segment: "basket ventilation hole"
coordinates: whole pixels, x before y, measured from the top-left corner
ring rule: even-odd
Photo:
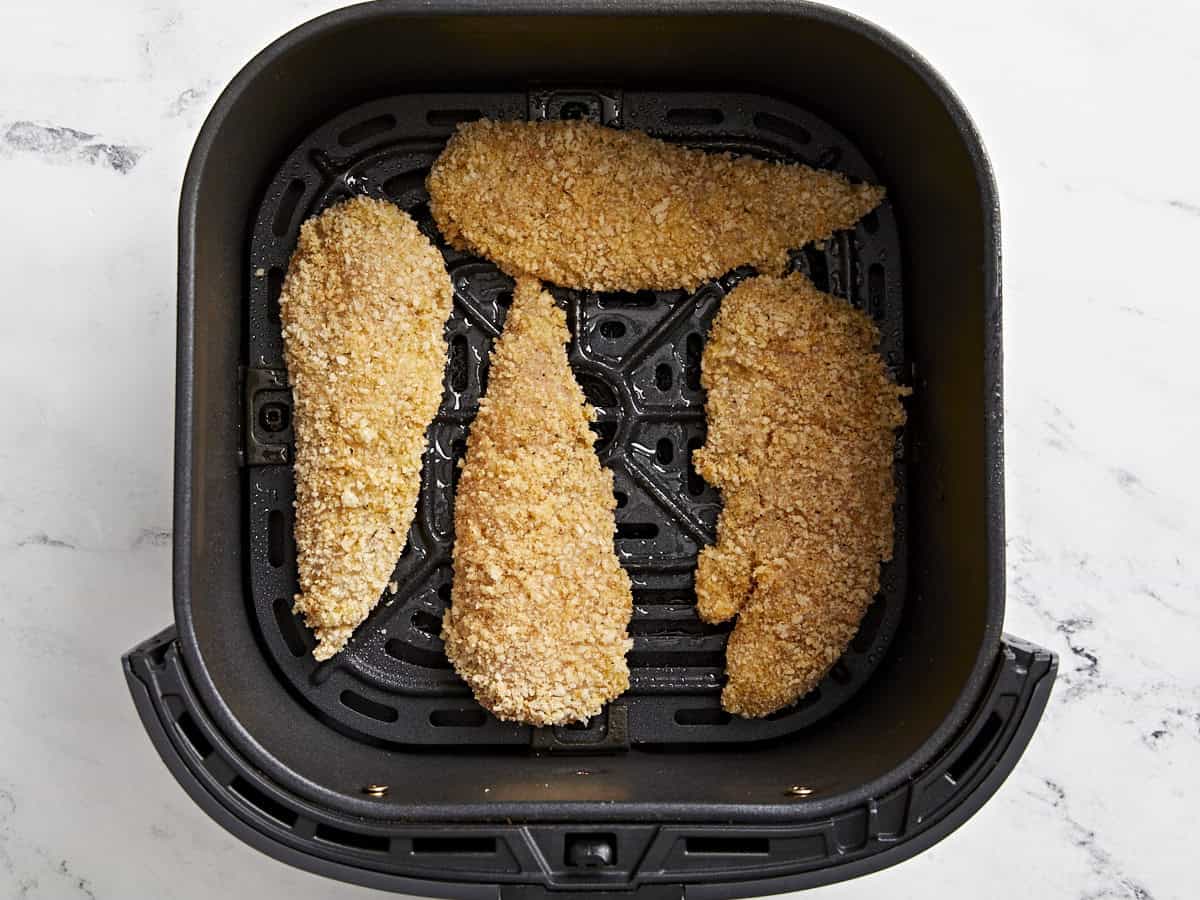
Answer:
[[[273,611],[279,633],[288,649],[294,657],[301,657],[307,652],[308,648],[305,640],[303,627],[294,615],[292,602],[284,597],[278,597],[273,603]]]
[[[397,721],[399,715],[396,709],[369,699],[353,691],[346,690],[341,693],[339,700],[344,706],[360,714],[378,721],[389,723]]]
[[[483,837],[455,836],[457,837],[439,837],[413,838],[412,843],[412,853],[417,854],[495,854],[497,850],[496,838]]]
[[[212,746],[189,713],[185,711],[178,716],[176,723],[180,731],[201,759],[205,759],[214,751]]]
[[[850,683],[853,678],[852,672],[843,660],[839,660],[832,668],[829,673],[830,676],[835,683],[842,685]]]
[[[659,298],[656,292],[646,289],[634,293],[624,292],[619,292],[601,295],[599,299],[599,305],[601,309],[616,308],[648,308],[653,306],[657,303]]]
[[[818,686],[801,698],[798,702],[793,705],[774,712],[765,717],[767,721],[776,721],[780,719],[786,718],[798,712],[813,706],[820,701],[822,694]]]
[[[673,383],[673,374],[670,366],[664,363],[657,365],[655,372],[655,383],[657,388],[661,391],[669,391]]]
[[[451,476],[452,490],[456,493],[458,484],[461,474],[462,468],[458,463],[465,457],[467,449],[466,441],[461,438],[453,440],[451,444],[452,465]]]
[[[432,215],[427,198],[418,203],[408,210],[409,214],[418,224],[423,230],[427,227],[433,228],[432,219]]]
[[[818,290],[825,292],[830,292],[830,279],[828,262],[825,253],[812,246],[808,246],[803,250],[808,266],[808,273],[811,280]]]
[[[652,523],[624,522],[626,523],[618,523],[616,530],[616,536],[620,539],[653,539],[659,535],[659,525]]]
[[[628,625],[628,630],[631,635],[670,635],[674,636],[687,635],[709,636],[729,633],[732,627],[730,623],[707,624],[696,617],[680,620],[655,618],[651,609],[641,608]]]
[[[429,125],[437,127],[454,127],[461,123],[473,121],[482,118],[482,111],[475,109],[435,109],[427,112],[426,120]]]
[[[456,393],[462,393],[468,386],[468,375],[467,364],[468,348],[466,336],[460,334],[451,339],[449,351],[448,370],[450,389]]]
[[[440,585],[437,590],[438,597],[444,604],[449,605],[451,601],[452,593],[452,583],[448,581]]]
[[[271,267],[267,273],[267,311],[269,320],[273,323],[280,323],[280,297],[284,280],[284,270],[279,267]]]
[[[850,645],[852,650],[859,653],[865,653],[873,646],[877,634],[882,622],[885,610],[885,605],[881,598],[877,597],[868,608]]]
[[[671,125],[698,126],[710,126],[720,124],[724,119],[724,115],[719,109],[705,108],[678,108],[667,111],[666,120]]]
[[[443,652],[414,646],[404,641],[397,639],[393,639],[386,642],[384,649],[385,653],[393,658],[412,665],[429,669],[447,669],[451,667]]]
[[[624,336],[627,330],[626,325],[618,320],[606,320],[600,324],[599,329],[601,336],[608,340],[616,340]]]
[[[769,113],[762,112],[755,115],[753,120],[755,127],[772,132],[789,139],[799,144],[807,144],[811,142],[812,136],[808,130],[798,124],[791,121]]]
[[[267,816],[289,827],[294,826],[299,817],[295,811],[264,794],[251,784],[238,776],[229,785],[230,789],[243,800]]]
[[[429,637],[436,638],[440,636],[441,630],[441,619],[437,616],[424,610],[418,610],[413,613],[411,621],[414,629],[423,634]]]
[[[580,386],[588,402],[594,407],[601,409],[609,408],[617,405],[618,399],[615,390],[595,375],[585,375],[579,378]]]
[[[370,835],[349,831],[322,823],[317,825],[315,831],[315,837],[319,840],[354,849],[372,852],[385,853],[390,849],[390,840],[385,836]]]
[[[430,713],[429,720],[434,727],[479,727],[484,725],[486,721],[486,715],[482,709],[469,709],[452,709],[436,710]]]
[[[885,275],[883,266],[878,263],[872,263],[868,269],[868,297],[870,312],[875,318],[882,318],[885,295]]]
[[[305,182],[300,179],[293,179],[283,192],[272,223],[272,230],[277,237],[284,237],[288,231],[306,187]]]
[[[383,186],[384,193],[395,202],[402,202],[407,199],[410,203],[427,202],[427,195],[424,188],[426,172],[422,170],[398,174],[384,181]]]
[[[991,745],[1004,724],[1003,720],[997,712],[993,711],[983,726],[967,748],[954,762],[947,771],[948,778],[956,784],[969,772]]]
[[[702,341],[699,334],[693,333],[688,335],[685,346],[685,378],[688,388],[695,391],[701,389],[701,377]]]
[[[271,510],[268,515],[268,560],[271,566],[277,568],[283,565],[285,557],[284,514],[279,510]]]
[[[658,462],[663,465],[670,464],[674,458],[674,448],[670,438],[662,438],[657,442],[655,455]]]
[[[337,139],[339,144],[346,148],[378,136],[392,130],[397,124],[396,118],[390,114],[384,114],[372,118],[346,129],[339,134]]]
[[[697,601],[694,589],[686,589],[682,590],[635,588],[632,593],[635,606],[650,605],[695,606]]]
[[[646,651],[635,650],[627,655],[628,665],[633,668],[661,668],[668,667],[725,668],[725,651],[704,651],[700,650],[676,652]],[[683,723],[679,724],[714,724],[709,722]],[[712,713],[711,709],[698,712]]]
[[[866,232],[870,234],[877,234],[880,225],[877,211],[873,210],[864,216],[861,222]]]
[[[744,837],[727,837],[706,836],[702,837],[689,837],[685,839],[685,852],[689,854],[745,855],[766,855],[770,853],[770,841],[766,838]]]
[[[695,468],[693,459],[695,451],[701,448],[703,444],[703,438],[697,437],[691,437],[687,443],[688,453],[687,486],[688,493],[695,497],[701,495],[704,491],[706,483],[702,477]]]
[[[815,163],[815,167],[821,169],[829,169],[835,167],[841,159],[842,155],[842,151],[840,147],[830,146],[822,150]]]
[[[615,491],[614,494],[617,508],[622,508],[626,506],[628,502],[628,496],[625,492],[619,491]]]
[[[594,422],[589,425],[597,437],[594,443],[594,448],[597,453],[604,453],[611,445],[617,431],[617,423],[613,422]]]
[[[721,708],[698,708],[696,709],[677,709],[674,714],[676,724],[687,726],[718,725],[727,724],[733,717]]]

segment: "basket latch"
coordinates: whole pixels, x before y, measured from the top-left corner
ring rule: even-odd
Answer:
[[[589,720],[585,726],[557,726],[532,729],[531,748],[537,752],[566,753],[609,753],[627,751],[630,745],[627,707],[620,703],[611,703],[599,715]]]
[[[244,449],[241,462],[247,466],[288,464],[291,460],[291,445],[293,438],[292,416],[293,402],[285,371],[280,369],[246,368],[242,374],[244,390]]]

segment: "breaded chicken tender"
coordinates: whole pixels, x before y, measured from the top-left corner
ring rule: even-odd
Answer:
[[[615,554],[613,477],[598,461],[589,424],[594,415],[572,373],[564,347],[570,336],[563,313],[534,279],[520,279],[503,332],[492,353],[487,390],[471,429],[455,502],[454,590],[443,626],[446,654],[480,703],[500,718],[542,726],[586,720],[629,687],[625,655],[632,644],[626,631],[632,612],[631,585]]]
[[[512,275],[528,275],[566,287],[604,291],[691,288],[744,264],[753,264],[762,272],[783,273],[788,251],[848,227],[880,203],[885,192],[878,186],[852,184],[841,174],[794,165],[683,148],[634,131],[621,131],[584,122],[501,122],[482,120],[461,125],[434,165],[427,180],[431,211],[440,230],[455,247],[483,255]]]
[[[906,418],[899,398],[909,392],[892,381],[877,350],[879,334],[871,319],[845,302],[820,291],[801,273],[782,278],[762,276],[744,281],[724,298],[702,356],[702,383],[707,391],[708,436],[693,458],[700,475],[721,489],[725,503],[718,525],[718,542],[701,551],[696,581],[699,614],[708,623],[739,616],[727,648],[727,681],[721,703],[728,712],[759,718],[791,704],[816,686],[845,650],[878,588],[880,561],[892,558],[894,432]]]
[[[319,639],[313,656],[325,660],[339,651],[379,600],[405,544],[415,511],[427,428],[439,407],[447,347],[443,332],[452,304],[452,287],[441,256],[404,212],[387,202],[360,197],[339,204],[304,223],[280,296],[286,363],[294,397],[295,463],[295,527],[300,589],[294,604]]]

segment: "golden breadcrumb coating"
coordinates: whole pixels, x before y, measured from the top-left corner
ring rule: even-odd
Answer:
[[[707,391],[708,436],[694,458],[697,471],[724,494],[716,544],[701,551],[696,581],[699,613],[705,621],[718,622],[739,615],[726,652],[728,681],[721,699],[725,710],[757,718],[787,706],[814,688],[845,650],[878,588],[880,561],[892,558],[894,432],[905,420],[900,398],[909,391],[893,383],[877,350],[879,334],[869,317],[844,302],[817,289],[799,273],[782,278],[762,276],[744,281],[724,298],[702,356],[702,383]]]
[[[613,541],[615,504],[612,475],[598,460],[589,423],[594,415],[570,369],[564,345],[570,338],[564,314],[534,279],[520,279],[504,329],[492,353],[486,393],[471,429],[455,502],[454,593],[443,627],[446,654],[479,702],[501,718],[542,726],[586,720],[629,687],[625,655],[631,645],[626,629],[632,613],[631,583],[616,558]]]
[[[764,272],[783,273],[789,250],[850,226],[882,201],[882,187],[851,184],[843,175],[802,166],[688,149],[633,131],[621,131],[584,122],[499,122],[482,120],[461,125],[434,165],[427,180],[431,211],[441,232],[458,248],[485,256],[513,275],[530,275],[562,286],[603,291],[690,288],[741,265],[752,264]]]
[[[296,509],[295,524],[300,590],[294,606],[319,639],[313,656],[323,660],[337,653],[378,602],[405,544],[415,510],[427,429],[440,404],[446,349],[444,327],[452,305],[452,287],[441,256],[404,212],[387,202],[360,197],[335,206],[304,223],[280,296],[286,363],[294,396]]]

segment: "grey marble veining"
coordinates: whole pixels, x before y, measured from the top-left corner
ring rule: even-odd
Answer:
[[[897,868],[817,892],[822,898],[1169,900],[1196,897],[1192,834],[1200,785],[1200,489],[1200,367],[1194,361],[1200,316],[1193,262],[1200,242],[1200,174],[1192,87],[1200,82],[1200,7],[1179,1],[1154,8],[1027,0],[1002,5],[856,0],[851,7],[913,43],[942,72],[975,116],[996,166],[1004,217],[1006,448],[1008,523],[1008,630],[1060,653],[1061,678],[1028,754],[994,799],[949,839]],[[119,674],[118,654],[170,620],[170,542],[176,209],[183,169],[201,120],[230,76],[266,42],[333,4],[322,2],[50,3],[16,0],[0,10],[0,285],[0,850],[0,898],[382,897],[303,874],[257,854],[214,825],[176,786],[143,734]]]
[[[7,154],[18,153],[30,154],[46,162],[81,163],[106,166],[116,172],[126,174],[131,171],[142,154],[142,150],[135,147],[99,141],[96,135],[59,125],[43,125],[28,121],[16,121],[4,127],[0,136],[0,146]]]

